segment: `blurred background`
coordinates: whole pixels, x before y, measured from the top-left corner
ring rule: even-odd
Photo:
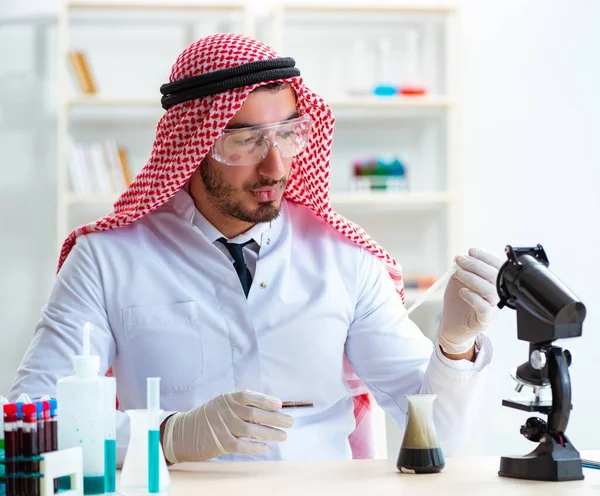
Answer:
[[[294,57],[307,85],[328,100],[336,116],[331,175],[331,201],[336,209],[363,227],[401,262],[407,283],[407,304],[413,301],[450,266],[454,255],[476,245],[504,257],[504,246],[544,245],[552,269],[586,304],[588,313],[582,337],[558,343],[572,351],[573,411],[567,432],[577,449],[600,449],[600,432],[594,428],[600,402],[598,390],[600,332],[599,271],[596,252],[600,244],[600,202],[596,187],[600,180],[600,68],[596,54],[600,41],[600,3],[593,0],[467,0],[434,4],[418,0],[369,2],[326,1],[310,3],[277,1],[107,0],[40,1],[0,0],[0,393],[7,392],[53,282],[60,244],[72,229],[108,213],[113,202],[148,158],[161,112],[159,90],[180,51],[202,35],[226,31],[249,34],[274,46],[282,55]],[[515,396],[510,370],[528,359],[527,344],[516,340],[516,313],[504,308],[488,332],[496,349],[480,414],[465,449],[476,454],[523,454],[534,447],[518,433],[528,414],[500,406],[503,398]],[[396,457],[401,439],[399,430],[380,414],[378,426],[379,455]],[[437,293],[413,314],[426,335],[434,336],[442,295]]]

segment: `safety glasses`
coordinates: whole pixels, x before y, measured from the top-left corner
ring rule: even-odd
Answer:
[[[253,166],[265,159],[272,147],[276,146],[283,158],[292,158],[299,154],[307,145],[310,138],[311,126],[311,118],[307,115],[303,115],[297,118],[271,124],[254,126],[241,129],[225,130],[217,139],[210,153],[211,157],[224,164],[232,166]]]

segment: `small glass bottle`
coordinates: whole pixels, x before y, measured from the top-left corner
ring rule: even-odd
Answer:
[[[361,98],[369,96],[372,90],[373,83],[372,80],[372,73],[369,62],[370,58],[366,41],[362,39],[356,39],[353,41],[352,60],[350,67],[351,74],[347,81],[349,85],[347,92],[350,97]]]
[[[407,32],[406,39],[405,68],[403,77],[399,89],[400,94],[408,96],[416,96],[425,95],[427,91],[421,69],[422,59],[422,53],[420,49],[420,38],[417,29],[411,29]]]
[[[379,56],[378,61],[377,82],[374,89],[374,94],[378,96],[394,96],[397,92],[397,86],[392,75],[392,62],[391,49],[392,51],[391,41],[387,38],[381,38],[378,43],[378,52]]]

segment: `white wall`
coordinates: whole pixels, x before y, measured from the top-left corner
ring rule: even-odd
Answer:
[[[56,209],[55,122],[48,118],[44,106],[50,90],[45,77],[51,65],[57,64],[35,48],[41,39],[46,46],[51,36],[21,24],[1,24],[3,10],[0,9],[0,284],[0,394],[7,392],[17,367],[32,334],[42,306],[48,295],[57,261],[55,213]]]
[[[588,312],[582,337],[562,342],[575,354],[572,369],[574,408],[567,433],[577,448],[600,448],[600,432],[593,428],[600,400],[596,378],[599,374],[600,322],[600,268],[596,254],[600,241],[600,202],[598,193],[600,154],[598,135],[600,128],[600,67],[597,63],[597,48],[600,44],[600,3],[593,1],[549,1],[539,0],[494,2],[471,0],[465,3],[463,19],[463,64],[464,132],[463,155],[466,171],[466,230],[470,243],[500,250],[505,244],[544,246],[550,261],[550,267],[586,304]],[[477,450],[491,453],[530,450],[534,444],[519,439],[519,426],[527,414],[500,407],[501,400],[514,386],[508,376],[509,370],[527,359],[527,347],[516,339],[515,312],[505,308],[489,333],[495,344],[496,354],[491,371],[482,425],[472,444]]]
[[[516,1],[466,0],[462,2],[463,102],[463,156],[465,171],[466,232],[469,244],[501,252],[505,244],[523,245],[544,244],[554,272],[578,294],[589,308],[582,338],[563,343],[573,351],[574,410],[568,432],[578,448],[599,448],[600,432],[592,427],[600,403],[594,378],[600,371],[597,351],[600,346],[600,307],[597,283],[600,273],[595,252],[600,242],[599,226],[600,203],[595,186],[599,182],[600,142],[596,136],[600,128],[600,72],[596,54],[600,41],[600,4],[594,1],[540,0]],[[14,97],[0,94],[0,239],[0,392],[7,391],[50,287],[56,263],[54,154],[51,127],[30,128],[28,122],[39,122],[39,112],[35,105],[25,105],[15,110]],[[505,308],[490,331],[496,350],[481,420],[470,444],[474,451],[488,453],[519,453],[534,447],[518,435],[520,423],[528,416],[500,406],[501,400],[513,391],[508,372],[527,358],[527,346],[516,339],[515,313]],[[5,72],[36,67],[27,43],[7,43],[6,39],[27,40],[29,36],[0,26],[0,93],[6,86]],[[18,116],[26,123],[16,129],[8,120]],[[34,77],[31,84],[42,92]]]

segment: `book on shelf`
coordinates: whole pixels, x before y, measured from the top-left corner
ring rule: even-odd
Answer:
[[[68,55],[70,72],[78,90],[87,95],[97,95],[97,87],[91,70],[90,65],[84,52],[75,50],[68,51]]]
[[[67,144],[67,166],[70,182],[70,191],[77,196],[104,195],[116,195],[124,191],[131,181],[131,173],[129,166],[126,149],[118,146],[114,139],[106,139],[100,142],[77,142],[70,137]]]

